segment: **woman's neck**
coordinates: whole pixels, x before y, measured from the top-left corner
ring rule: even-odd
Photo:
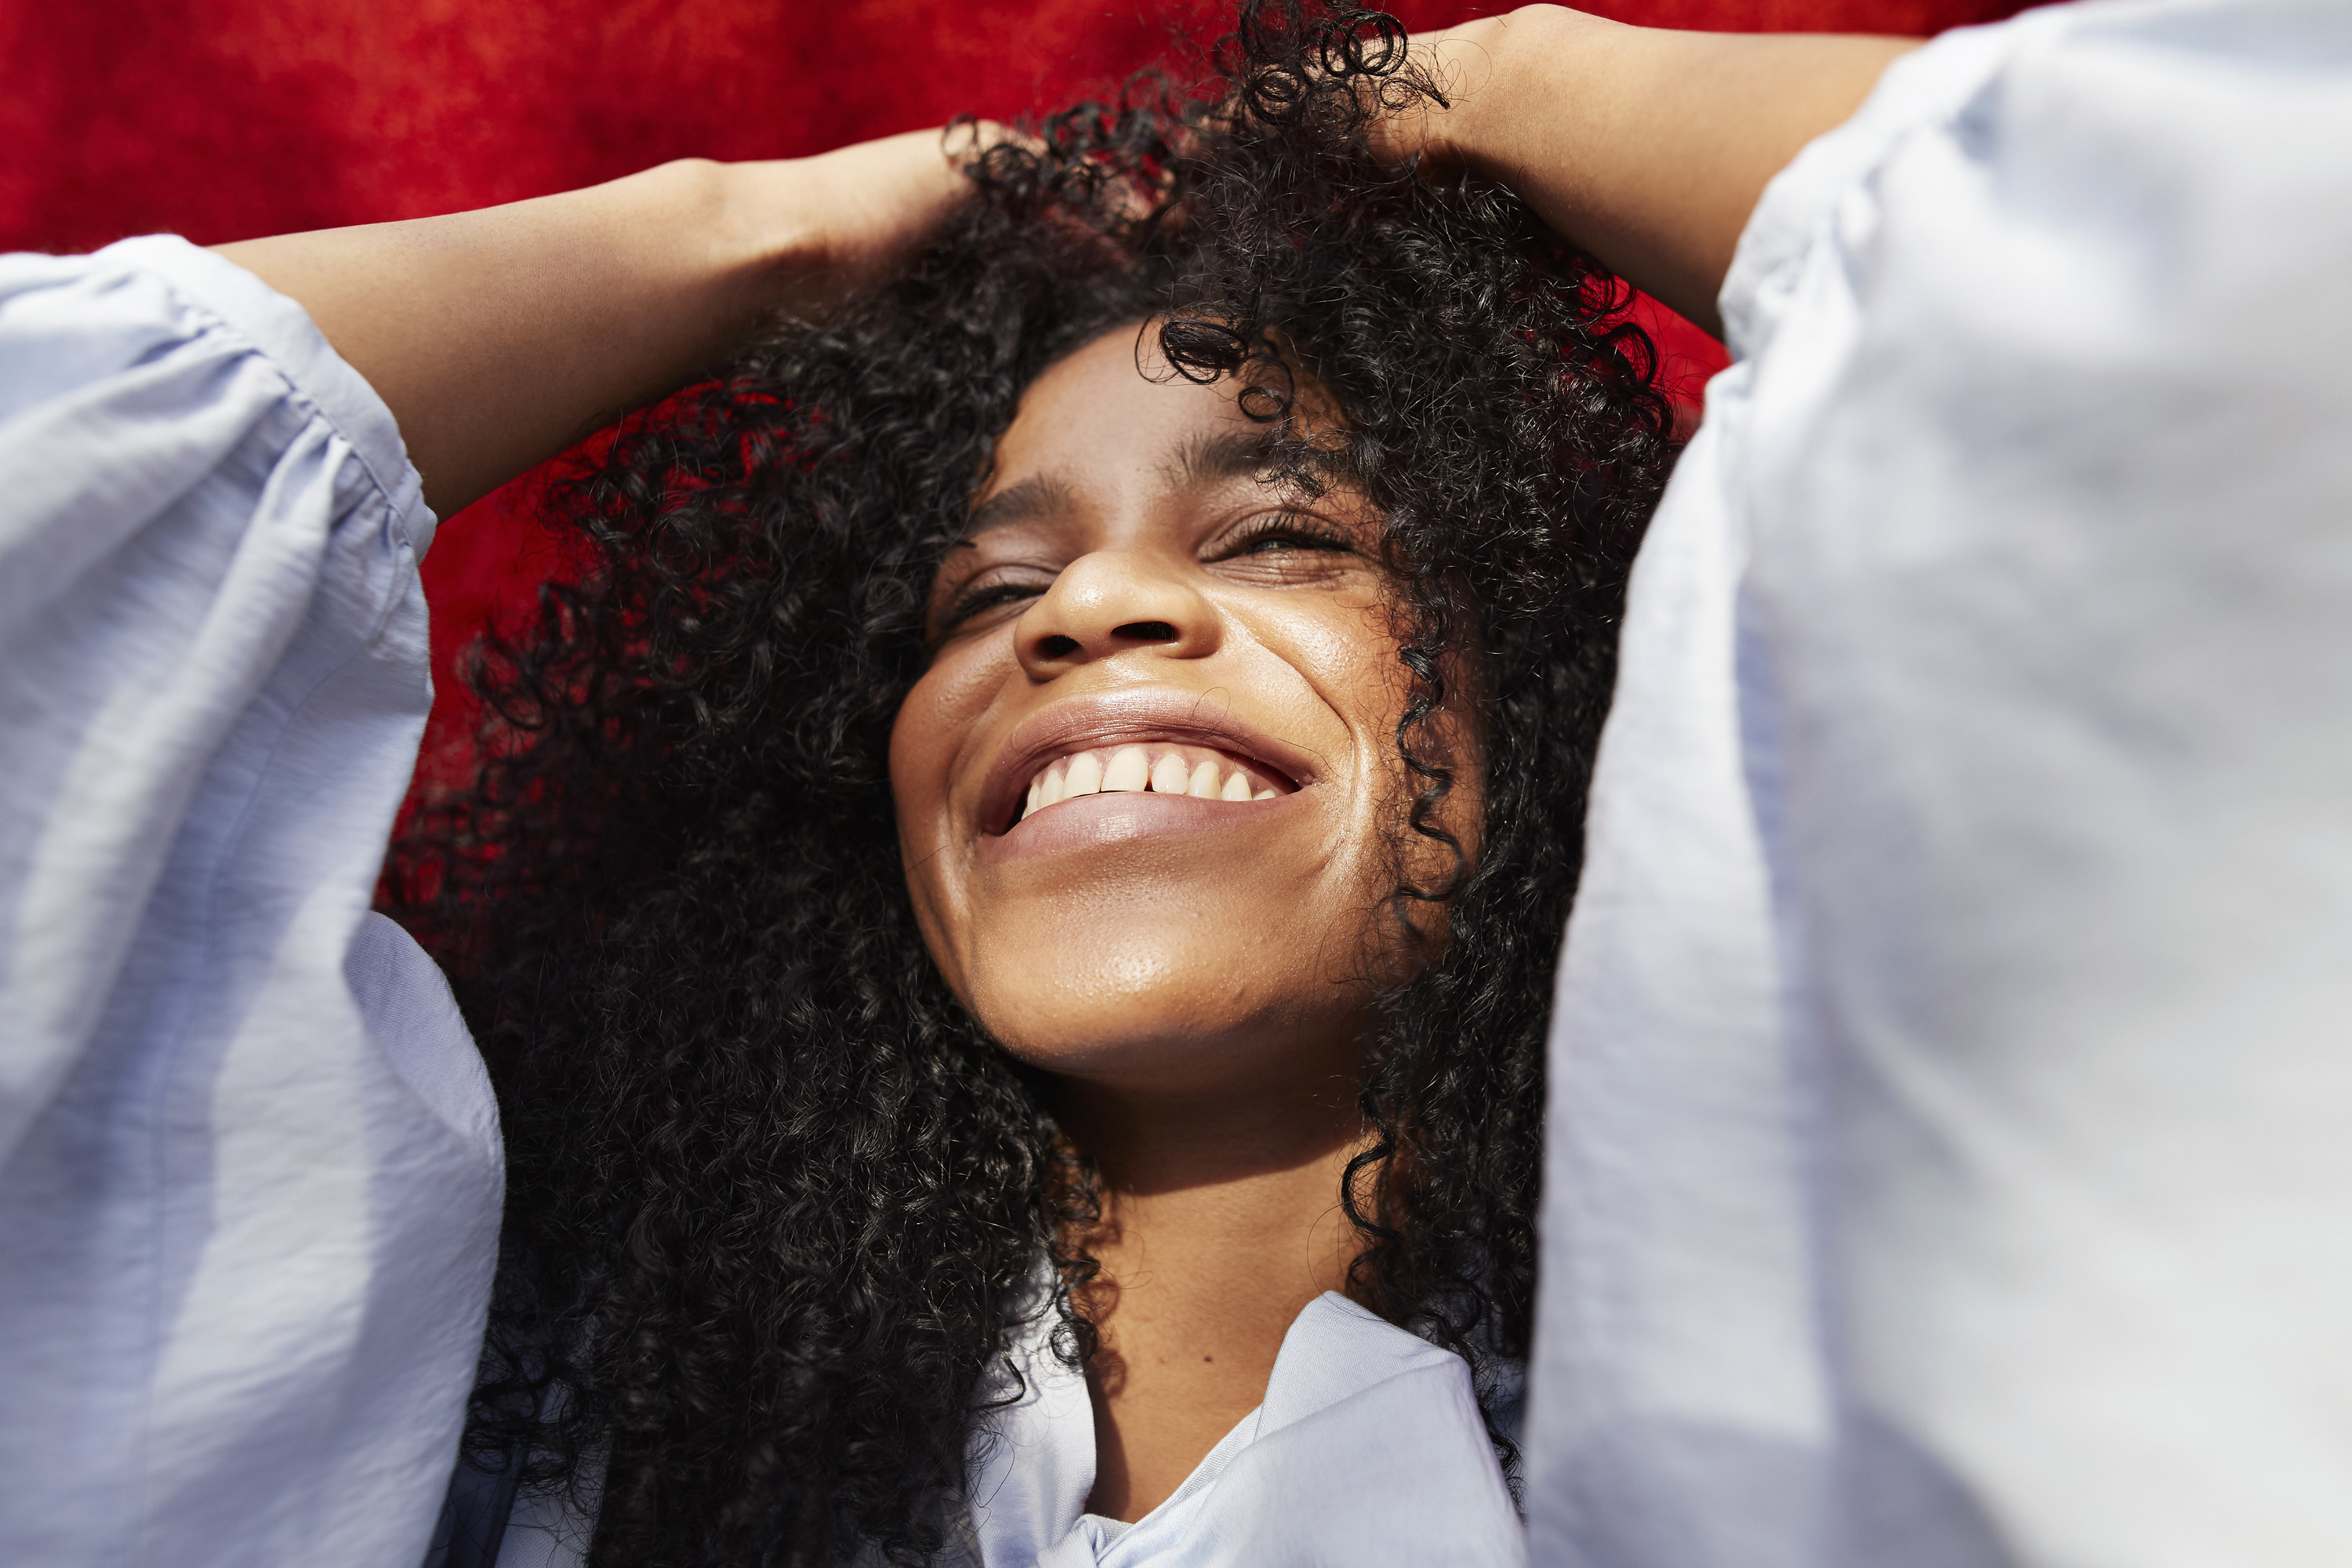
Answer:
[[[1163,1500],[1239,1418],[1260,1403],[1283,1337],[1300,1310],[1324,1290],[1341,1289],[1360,1241],[1339,1203],[1345,1166],[1366,1141],[1352,1089],[1331,1079],[1297,1090],[1185,1098],[1125,1095],[1093,1086],[1071,1086],[1061,1107],[1064,1123],[1100,1172],[1103,1222],[1083,1239],[1102,1272],[1084,1300],[1102,1340],[1088,1378],[1096,1419],[1097,1468],[1090,1510],[1131,1521]]]

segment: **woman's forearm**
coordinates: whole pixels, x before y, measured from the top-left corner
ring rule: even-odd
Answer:
[[[737,164],[674,163],[596,187],[471,213],[241,242],[218,249],[302,304],[337,351],[366,377],[394,413],[435,512],[445,517],[624,411],[659,395],[721,356],[765,310],[819,306],[908,250],[964,192],[967,184],[937,131],[856,145],[813,159]]]
[[[1453,103],[1449,109],[1414,110],[1400,118],[1393,148],[1459,161],[1509,185],[1557,229],[1628,279],[1710,331],[1721,331],[1715,302],[1738,237],[1765,184],[1808,141],[1840,123],[1862,103],[1887,65],[1917,40],[1846,36],[1709,34],[1628,26],[1559,7],[1539,5],[1430,36],[1427,54]]]
[[[966,191],[958,153],[930,131],[860,144],[809,159],[740,164],[675,163],[597,187],[473,213],[242,242],[219,249],[299,302],[393,409],[434,510],[445,517],[623,411],[658,395],[720,356],[764,310],[818,306],[908,251]],[[1391,129],[1393,152],[1423,147],[1508,183],[1559,230],[1691,319],[1716,327],[1715,299],[1738,235],[1764,184],[1805,142],[1849,115],[1908,40],[1832,37],[1711,35],[1627,27],[1553,6],[1534,6],[1432,36],[1426,45],[1453,105],[1407,113]]]

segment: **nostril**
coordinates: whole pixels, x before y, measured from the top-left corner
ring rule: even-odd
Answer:
[[[1036,650],[1040,657],[1049,659],[1058,659],[1066,658],[1076,650],[1078,646],[1075,639],[1066,636],[1055,634],[1040,639]]]
[[[1150,621],[1126,624],[1116,628],[1115,635],[1121,637],[1148,642],[1167,642],[1176,640],[1176,633],[1171,625],[1163,621]]]

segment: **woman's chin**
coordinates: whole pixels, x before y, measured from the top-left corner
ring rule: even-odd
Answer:
[[[1137,1095],[1221,1095],[1296,1079],[1303,1065],[1329,1057],[1336,1041],[1354,1041],[1362,1032],[1366,1009],[1352,987],[1321,985],[1312,995],[1281,994],[1297,988],[1271,984],[1276,966],[1244,953],[1194,950],[1186,963],[1163,964],[1147,977],[1133,963],[1031,970],[980,989],[978,1012],[994,1037],[1016,1060],[1056,1077]]]

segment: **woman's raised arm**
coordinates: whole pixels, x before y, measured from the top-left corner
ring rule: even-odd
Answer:
[[[1558,6],[1534,5],[1415,39],[1449,99],[1449,107],[1418,105],[1389,122],[1389,150],[1460,163],[1507,184],[1563,235],[1694,321],[1720,333],[1716,300],[1740,234],[1765,185],[1808,142],[1851,116],[1894,58],[1917,46],[1917,39],[1823,35],[1728,35],[1628,26]]]
[[[0,256],[0,1342],[40,1351],[0,1357],[0,1461],[14,1488],[0,1518],[0,1562],[101,1561],[169,1540],[173,1562],[329,1560],[355,1568],[412,1568],[427,1553],[478,1358],[499,1222],[500,1145],[490,1088],[446,984],[415,944],[367,910],[429,704],[428,625],[416,563],[435,531],[419,497],[446,515],[613,414],[694,374],[767,308],[814,308],[900,255],[961,196],[958,139],[926,132],[794,163],[670,165],[590,190],[478,213],[199,249],[169,236],[128,240],[90,257]]]
[[[586,189],[470,213],[238,242],[218,251],[302,304],[337,352],[366,378],[394,413],[432,510],[444,518],[623,411],[663,394],[719,355],[766,310],[818,308],[908,251],[969,188],[959,168],[991,128],[910,132],[804,159],[730,164],[685,160]]]

